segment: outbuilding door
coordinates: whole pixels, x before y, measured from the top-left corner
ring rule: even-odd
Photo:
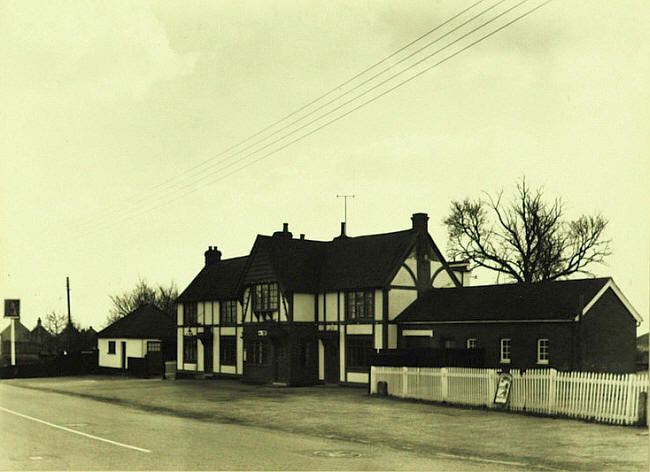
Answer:
[[[127,357],[126,342],[122,340],[121,345],[121,368],[126,371],[127,365]]]
[[[213,341],[212,336],[208,338],[204,338],[202,341],[204,349],[204,373],[213,373]]]

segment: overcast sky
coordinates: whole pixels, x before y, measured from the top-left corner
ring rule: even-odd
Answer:
[[[143,2],[19,2],[0,3],[0,269],[0,298],[21,298],[22,322],[30,328],[49,311],[66,312],[65,277],[71,277],[72,317],[83,326],[104,327],[112,295],[131,289],[141,277],[153,284],[176,282],[182,291],[201,268],[206,246],[217,245],[225,258],[248,254],[257,234],[271,234],[288,222],[293,233],[327,241],[338,234],[343,211],[342,193],[357,195],[347,206],[350,236],[407,229],[413,212],[429,213],[431,234],[444,253],[448,239],[442,222],[452,201],[502,189],[510,195],[523,175],[533,187],[543,186],[548,198],[563,197],[568,217],[601,212],[608,220],[613,253],[606,266],[592,267],[598,276],[612,276],[634,307],[648,320],[650,83],[647,1],[554,1],[503,30],[325,128],[254,163],[274,149],[302,135],[296,133],[252,155],[269,140],[238,154],[225,150],[332,89],[474,3],[456,0],[396,2],[391,1]],[[486,0],[450,24],[373,70],[393,69],[344,97],[348,100],[518,2],[507,0],[456,33],[450,30],[497,1]],[[305,133],[459,50],[486,32],[542,3],[530,0],[478,32],[301,131]],[[447,37],[413,58],[397,63],[409,53],[448,32]],[[475,283],[494,283],[492,274],[480,274]],[[358,79],[338,90],[343,93],[362,81]]]

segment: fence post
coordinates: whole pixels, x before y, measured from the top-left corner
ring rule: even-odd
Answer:
[[[448,374],[447,368],[441,368],[441,392],[442,402],[443,402],[447,401],[448,395],[448,378],[447,374]]]
[[[626,403],[624,413],[625,420],[624,421],[626,424],[635,422],[636,418],[633,418],[633,405],[634,401],[633,394],[633,388],[636,382],[636,375],[632,373],[625,376],[626,382]]]
[[[402,395],[403,397],[407,397],[408,389],[408,368],[406,367],[402,367]]]
[[[549,380],[548,403],[548,414],[552,415],[556,413],[555,408],[556,410],[556,381],[557,371],[554,369],[549,369]]]

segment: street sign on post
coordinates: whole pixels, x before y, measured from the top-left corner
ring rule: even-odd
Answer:
[[[4,317],[7,318],[20,319],[20,299],[4,299]]]
[[[11,365],[14,366],[16,365],[15,341],[15,321],[20,318],[20,299],[4,299],[4,317],[11,319]]]

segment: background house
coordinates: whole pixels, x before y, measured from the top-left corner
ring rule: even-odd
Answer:
[[[636,371],[636,328],[642,318],[629,303],[611,278],[598,278],[521,284],[493,285],[430,290],[409,306],[397,319],[400,331],[400,347],[472,348],[484,350],[485,367],[526,369],[548,367],[564,370],[623,373]]]
[[[145,359],[149,353],[156,353],[155,356],[160,358],[160,362],[174,359],[176,350],[175,323],[166,313],[152,305],[143,305],[127,315],[97,333],[97,345],[99,352],[98,363],[101,368],[124,370],[129,369],[129,359]]]

